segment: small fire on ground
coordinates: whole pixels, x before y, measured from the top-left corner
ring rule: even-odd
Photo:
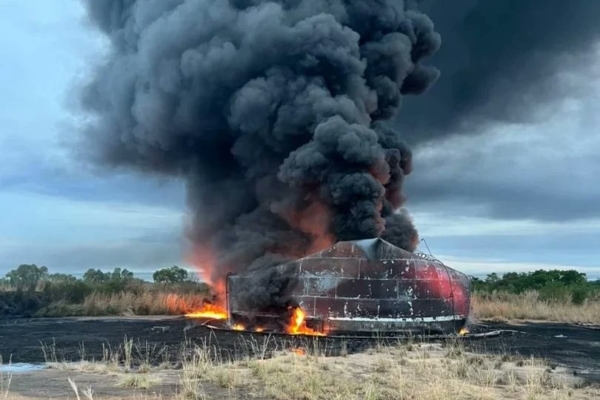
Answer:
[[[232,326],[232,330],[241,331],[249,331],[244,325],[240,324],[235,324]],[[264,331],[264,328],[260,327],[256,327],[251,331],[259,333]]]
[[[306,355],[306,351],[302,348],[294,348],[296,349],[292,349],[291,352],[299,356],[301,356]]]
[[[216,305],[206,303],[202,308],[196,311],[189,313],[185,314],[186,317],[191,318],[200,318],[215,319],[222,320],[227,319],[227,310],[223,307]]]
[[[307,335],[326,336],[322,333],[307,327],[305,317],[305,312],[299,307],[293,308],[292,316],[288,325],[287,330],[287,334],[300,335],[304,334]]]
[[[461,336],[463,336],[469,333],[469,332],[468,328],[464,327],[460,329],[458,333]]]
[[[304,311],[300,307],[290,308],[291,316],[286,328],[286,333],[293,335],[304,335],[325,336],[325,334],[317,331],[308,327],[306,323]],[[224,307],[208,303],[206,303],[202,308],[193,312],[185,314],[186,317],[191,318],[213,319],[218,320],[224,320],[228,318],[227,311]],[[232,326],[232,329],[238,331],[245,331],[247,330],[245,326],[239,323]],[[255,327],[251,329],[255,332],[263,332],[265,328],[259,327]]]

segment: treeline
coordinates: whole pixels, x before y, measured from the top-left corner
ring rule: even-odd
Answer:
[[[150,314],[153,308],[151,304],[147,304],[142,307],[131,299],[152,298],[152,294],[157,302],[166,301],[166,297],[157,295],[174,293],[180,296],[192,295],[207,297],[210,289],[207,285],[191,278],[187,270],[176,266],[158,270],[153,275],[154,282],[148,282],[135,277],[133,273],[126,269],[116,268],[111,272],[104,272],[98,269],[91,269],[85,272],[81,279],[72,275],[60,273],[50,273],[46,267],[33,264],[23,264],[6,274],[4,278],[0,278],[0,316],[30,316],[83,315],[93,307],[94,314],[114,314],[135,306],[138,311]],[[113,299],[129,299],[129,304],[115,305]],[[166,303],[160,310],[168,312]],[[97,304],[100,298],[105,305]],[[76,307],[84,304],[87,307]]]
[[[530,291],[537,291],[541,300],[552,302],[570,302],[577,305],[583,305],[590,297],[596,297],[600,295],[600,280],[589,281],[586,274],[573,270],[536,270],[538,271],[520,273],[512,272],[499,276],[495,273],[490,274],[484,279],[472,278],[473,291],[480,294],[502,293],[521,294]]]

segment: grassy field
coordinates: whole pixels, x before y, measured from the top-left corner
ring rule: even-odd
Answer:
[[[541,359],[523,359],[508,355],[486,355],[469,353],[458,343],[447,345],[417,344],[379,345],[367,352],[326,358],[318,345],[283,352],[271,358],[260,356],[239,361],[215,360],[213,347],[181,344],[181,362],[173,364],[161,359],[162,349],[157,345],[141,348],[126,339],[117,350],[107,349],[102,360],[88,361],[83,353],[79,363],[62,363],[56,358],[57,348],[44,346],[43,350],[51,369],[13,374],[0,372],[0,400],[69,399],[116,399],[163,400],[244,399],[305,400],[330,399],[402,400],[589,399],[600,399],[600,388],[590,385]],[[0,308],[7,310],[24,310],[32,315],[51,316],[149,315],[184,314],[200,307],[209,294],[206,286],[191,282],[172,284],[156,284],[120,278],[99,284],[75,280],[59,281],[42,284],[28,291],[19,291],[5,284],[0,293]],[[539,290],[526,290],[514,293],[516,286],[506,285],[507,290],[496,290],[486,281],[487,287],[476,288],[472,298],[474,320],[527,320],[600,323],[600,297],[595,287],[575,286],[554,287],[548,284]],[[254,354],[266,354],[256,347]],[[248,345],[260,347],[260,342]]]
[[[518,320],[529,320],[590,323],[600,323],[600,297],[590,297],[582,304],[574,304],[570,301],[562,299],[554,300],[548,300],[542,299],[537,291],[528,291],[522,294],[502,293],[473,293],[472,302],[473,315],[476,320],[495,320],[499,321]],[[136,293],[124,292],[108,294],[94,293],[87,296],[81,304],[68,304],[64,302],[53,303],[42,312],[44,316],[90,316],[113,315],[179,315],[198,309],[206,298],[206,294],[190,293],[178,294],[169,290],[159,290],[147,289]]]
[[[84,296],[81,301],[75,303],[64,300],[53,301],[39,306],[32,315],[51,317],[76,316],[131,315],[179,315],[199,309],[209,293],[204,290],[197,291],[181,290],[177,287],[148,284],[135,289],[111,293],[93,292]],[[475,320],[494,320],[498,321],[519,320],[530,320],[593,323],[600,323],[600,297],[596,295],[587,299],[581,304],[575,304],[567,299],[546,300],[536,291],[528,291],[521,294],[498,292],[489,293],[475,292],[472,297],[472,307]],[[36,300],[31,300],[31,295],[24,294],[25,298],[14,301],[25,305],[36,304]]]
[[[516,320],[529,320],[590,323],[596,324],[600,323],[600,298],[596,297],[589,298],[582,305],[574,304],[568,300],[559,300],[551,301],[541,299],[538,291],[528,291],[522,294],[498,293],[475,293],[472,298],[472,304],[473,314],[476,320],[495,320],[499,321]]]
[[[56,358],[57,349],[45,346],[43,350],[51,369],[17,374],[0,373],[0,400],[75,399],[111,399],[168,400],[241,399],[307,400],[327,399],[409,400],[582,399],[600,399],[600,388],[589,385],[540,359],[523,359],[508,355],[487,355],[468,353],[458,342],[449,345],[401,344],[394,346],[376,346],[368,352],[337,357],[325,357],[317,345],[280,353],[272,358],[256,357],[234,362],[216,360],[210,347],[182,343],[181,363],[160,362],[162,351],[158,345],[141,348],[126,340],[117,350],[108,349],[102,360],[86,360],[83,353],[80,363],[62,363]],[[200,305],[206,296],[205,292],[183,291],[176,286],[146,285],[129,292],[103,293],[96,291],[86,295],[81,303],[55,302],[44,308],[44,313],[58,315],[120,315],[183,314]],[[567,298],[548,300],[534,290],[521,294],[475,292],[472,299],[473,315],[476,320],[534,320],[600,323],[600,298],[591,295],[581,304],[575,304]],[[30,382],[44,382],[34,386]],[[253,352],[261,354],[260,347]]]
[[[11,288],[0,290],[0,318],[3,312],[9,316],[53,317],[82,316],[133,315],[180,315],[200,308],[205,300],[210,297],[209,291],[205,285],[192,283],[165,285],[159,284],[135,282],[113,291],[90,289],[74,298],[62,294],[69,293],[67,288],[63,291],[55,290],[62,295],[59,296],[42,289],[34,292],[18,292]]]
[[[511,356],[489,356],[469,353],[458,343],[443,345],[406,343],[395,346],[376,346],[366,353],[325,358],[318,344],[281,353],[272,358],[256,357],[234,362],[213,359],[211,347],[188,344],[182,344],[182,363],[175,366],[164,364],[153,366],[144,357],[136,359],[143,351],[134,348],[133,342],[125,342],[117,355],[108,353],[102,361],[64,364],[52,359],[52,349],[46,349],[52,369],[9,376],[5,374],[0,378],[0,398],[13,400],[51,398],[92,399],[152,399],[197,400],[204,399],[347,400],[388,400],[397,399],[416,400],[575,399],[600,399],[600,388],[588,385],[541,360],[519,358]]]

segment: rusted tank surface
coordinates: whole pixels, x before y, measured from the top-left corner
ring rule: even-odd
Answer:
[[[323,251],[274,268],[289,272],[291,268],[295,277],[291,289],[293,301],[305,311],[307,324],[313,328],[328,334],[335,333],[433,331],[447,332],[461,329],[467,322],[470,310],[470,279],[466,275],[446,266],[433,258],[403,250],[381,239],[340,242]],[[231,324],[253,312],[238,296],[251,281],[243,275],[231,275],[228,279],[228,305]]]

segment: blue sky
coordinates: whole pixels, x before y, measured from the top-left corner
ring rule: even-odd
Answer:
[[[77,120],[69,111],[72,87],[86,75],[87,66],[102,55],[106,45],[97,34],[87,29],[83,20],[83,8],[78,1],[65,1],[57,8],[55,2],[12,0],[0,0],[0,155],[0,275],[22,263],[34,263],[48,266],[51,271],[79,273],[91,268],[109,269],[123,267],[140,273],[175,264],[185,265],[183,229],[186,219],[185,196],[182,183],[171,179],[134,175],[124,171],[96,171],[74,159],[65,146],[77,133]],[[466,137],[450,137],[415,148],[415,173],[408,178],[409,209],[421,234],[435,255],[455,268],[471,274],[531,270],[541,268],[574,268],[600,278],[600,186],[597,178],[600,174],[600,76],[588,71],[586,90],[551,107],[545,117],[532,124],[495,126]],[[427,192],[445,191],[428,198]]]

